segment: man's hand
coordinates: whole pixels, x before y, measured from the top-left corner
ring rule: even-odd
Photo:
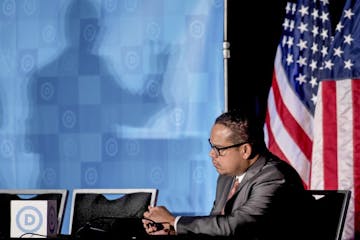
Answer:
[[[161,206],[157,207],[153,207],[149,206],[147,211],[143,214],[144,218],[143,221],[142,219],[143,225],[147,233],[153,235],[173,235],[175,234],[174,225],[175,218],[165,207]]]

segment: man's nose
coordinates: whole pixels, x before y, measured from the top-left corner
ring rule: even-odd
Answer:
[[[216,154],[215,150],[212,148],[210,148],[209,152],[209,156],[212,158],[216,158],[217,157]]]

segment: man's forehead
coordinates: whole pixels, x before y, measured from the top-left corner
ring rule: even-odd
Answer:
[[[211,131],[211,135],[210,137],[212,141],[217,142],[226,142],[228,141],[230,136],[232,132],[231,129],[221,124],[215,124],[212,129]]]

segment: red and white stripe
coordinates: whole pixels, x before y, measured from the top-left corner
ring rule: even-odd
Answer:
[[[318,93],[318,100],[315,112],[314,123],[314,135],[313,154],[311,170],[311,189],[342,189],[351,190],[352,194],[343,235],[343,239],[352,239],[355,231],[360,233],[360,199],[355,198],[360,195],[360,91],[360,79],[346,79],[342,80],[324,81],[320,82]]]
[[[281,63],[281,48],[278,47],[275,60],[274,71],[272,86],[269,92],[268,101],[268,108],[266,114],[265,133],[269,150],[284,160],[290,163],[298,172],[307,186],[309,185],[310,177],[309,178],[311,155],[312,150],[313,118],[296,95],[290,85]]]

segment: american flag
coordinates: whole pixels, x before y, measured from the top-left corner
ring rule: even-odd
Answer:
[[[355,233],[360,237],[360,122],[360,0],[348,0],[345,4],[343,13],[339,22],[336,26],[334,39],[329,49],[329,54],[324,60],[320,78],[322,79],[319,85],[318,100],[315,111],[314,124],[314,133],[311,178],[311,183],[310,187],[314,189],[346,189],[352,191],[352,198],[350,203],[343,235],[344,239],[353,239]]]
[[[300,0],[296,3],[288,3],[286,7],[286,16],[283,25],[283,34],[279,45],[278,46],[274,66],[274,72],[272,84],[268,98],[268,106],[266,116],[266,130],[269,149],[287,161],[295,167],[301,176],[305,184],[309,187],[310,181],[310,173],[313,138],[314,115],[316,102],[316,96],[318,89],[320,67],[323,60],[327,54],[327,48],[330,44],[331,29],[328,9],[326,1]]]
[[[286,14],[283,26],[283,34],[276,53],[273,79],[268,98],[268,106],[266,114],[265,129],[268,146],[270,150],[294,166],[301,176],[306,186],[312,189],[351,189],[353,198],[350,204],[343,236],[344,239],[354,239],[355,232],[359,232],[359,200],[360,152],[355,150],[360,150],[360,114],[360,81],[358,82],[360,68],[356,60],[360,61],[360,32],[359,27],[360,23],[358,6],[360,2],[348,0],[345,6],[342,18],[335,30],[335,36],[332,35],[330,19],[328,8],[329,0],[298,0],[298,3],[288,3],[286,7]],[[327,80],[320,81],[323,77]]]

